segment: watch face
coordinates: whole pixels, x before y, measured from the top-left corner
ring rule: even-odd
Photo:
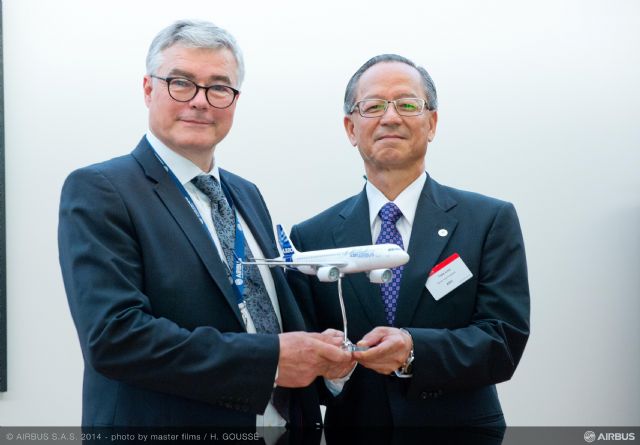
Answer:
[[[414,361],[414,357],[413,340],[410,333],[406,330],[402,328],[399,329],[412,340],[411,349],[407,358],[405,362],[395,373],[398,377],[411,377],[412,367],[412,362]]]
[[[410,374],[412,369],[412,363],[414,360],[414,353],[413,349],[412,349],[406,361],[403,365],[401,369],[401,372],[405,374]]]

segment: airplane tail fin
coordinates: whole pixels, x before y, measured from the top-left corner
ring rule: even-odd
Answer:
[[[283,259],[287,262],[291,262],[293,261],[292,257],[297,251],[289,239],[284,230],[280,224],[278,224],[277,227],[278,241],[281,251]]]

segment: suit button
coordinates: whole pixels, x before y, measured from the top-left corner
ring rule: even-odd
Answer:
[[[428,393],[423,391],[422,393],[421,391],[420,397],[421,399],[426,400],[429,396],[429,394]]]

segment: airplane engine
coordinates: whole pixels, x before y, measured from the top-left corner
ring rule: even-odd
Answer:
[[[393,277],[393,272],[389,269],[376,269],[370,271],[368,275],[370,282],[374,283],[383,284],[389,282]]]
[[[326,266],[318,268],[317,273],[317,277],[319,281],[324,282],[333,282],[338,280],[340,273],[339,268],[334,266]]]

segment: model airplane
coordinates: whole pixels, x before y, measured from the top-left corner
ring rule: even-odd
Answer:
[[[409,255],[401,248],[394,244],[388,244],[370,245],[302,252],[297,251],[287,236],[281,225],[277,225],[277,234],[281,252],[281,256],[273,259],[253,259],[247,260],[242,264],[267,265],[271,267],[278,266],[297,270],[308,275],[316,275],[320,281],[327,282],[337,281],[344,274],[366,272],[370,281],[374,283],[387,283],[392,279],[393,275],[391,268],[406,264],[409,260]]]

